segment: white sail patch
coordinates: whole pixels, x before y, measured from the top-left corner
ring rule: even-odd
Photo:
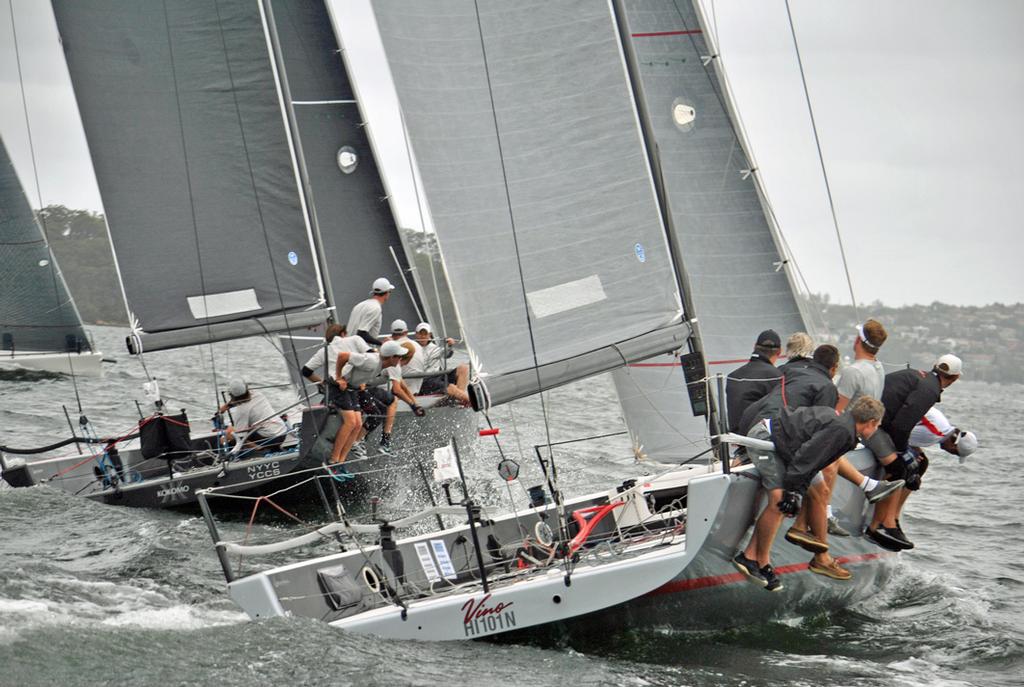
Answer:
[[[255,292],[252,288],[235,291],[187,297],[187,302],[193,317],[197,319],[213,318],[262,309]]]
[[[599,276],[595,274],[581,279],[527,293],[527,299],[530,307],[535,317],[541,318],[596,303],[606,299],[606,294]]]

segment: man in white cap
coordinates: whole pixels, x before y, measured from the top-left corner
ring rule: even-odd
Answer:
[[[235,434],[241,434],[247,448],[257,449],[263,452],[272,452],[279,449],[287,435],[287,426],[274,410],[264,395],[257,390],[251,390],[243,379],[235,378],[228,385],[230,400],[218,408],[218,415],[228,411],[232,422],[226,429],[226,435],[229,440],[235,440]]]
[[[936,402],[940,401],[943,390],[957,381],[962,373],[962,362],[956,355],[946,354],[938,358],[931,371],[904,369],[886,375],[882,398],[885,410],[882,426],[886,433],[883,437],[891,443],[886,447],[870,446],[877,457],[895,452],[896,458],[885,465],[887,480],[905,479],[905,487],[883,500],[876,505],[870,526],[865,534],[881,547],[895,551],[913,548],[914,544],[906,538],[897,521],[901,504],[908,497],[903,495],[903,491],[913,491],[919,488],[922,463],[910,445],[910,434]]]
[[[392,322],[390,339],[400,344],[406,349],[406,353],[403,357],[402,364],[402,381],[411,393],[418,394],[423,382],[422,374],[425,370],[425,363],[423,350],[418,342],[411,340],[408,335],[408,329],[404,320],[398,318]]]
[[[469,367],[465,364],[461,364],[446,373],[425,378],[419,390],[420,394],[439,394],[444,393],[465,405],[470,402],[467,390],[469,375]],[[422,358],[425,372],[444,371],[446,364],[446,360],[452,356],[454,340],[447,337],[443,350],[434,340],[430,324],[422,321],[416,328],[415,337],[423,352]]]
[[[400,361],[407,351],[402,345],[393,341],[386,341],[381,346],[379,353],[339,353],[336,364],[336,380],[343,391],[347,392],[348,398],[343,414],[344,424],[336,437],[331,462],[343,463],[356,440],[360,441],[384,420],[381,449],[382,453],[391,453],[390,434],[394,420],[394,413],[388,411],[397,405],[396,397],[409,404],[416,416],[421,417],[426,414],[401,380]]]
[[[383,342],[379,337],[383,319],[382,306],[389,299],[391,292],[396,288],[384,277],[380,277],[373,282],[372,289],[370,297],[354,306],[350,314],[347,325],[347,331],[356,336],[361,336],[369,345],[380,346]]]

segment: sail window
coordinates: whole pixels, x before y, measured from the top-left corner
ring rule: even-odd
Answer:
[[[682,131],[689,131],[694,127],[695,117],[695,108],[681,98],[676,98],[672,104],[671,113],[674,124]]]
[[[547,288],[529,292],[527,298],[531,309],[535,317],[541,318],[600,302],[607,298],[601,281],[598,275],[592,275],[581,279]]]
[[[337,164],[339,168],[343,173],[348,174],[352,173],[356,169],[359,160],[356,152],[351,146],[342,146],[337,153]]]
[[[188,306],[194,318],[199,319],[218,317],[262,309],[255,292],[252,288],[243,290],[187,297]]]

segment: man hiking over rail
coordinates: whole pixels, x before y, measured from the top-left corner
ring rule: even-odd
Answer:
[[[748,435],[753,438],[772,441],[776,452],[766,452],[749,448],[762,485],[768,494],[768,503],[755,523],[754,532],[746,549],[733,558],[733,564],[753,581],[771,591],[779,591],[784,587],[769,561],[772,544],[784,517],[798,514],[801,500],[815,474],[857,446],[858,437],[867,439],[876,432],[884,414],[884,408],[878,399],[862,397],[850,405],[848,411],[841,414],[828,407],[805,407],[790,411],[783,409],[778,416],[758,422]]]

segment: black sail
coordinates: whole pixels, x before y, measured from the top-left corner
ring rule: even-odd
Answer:
[[[30,352],[77,352],[91,350],[79,315],[42,230],[33,213],[5,145],[0,140],[0,356]]]
[[[310,235],[302,208],[259,4],[248,0],[184,0],[172,2],[139,2],[135,0],[54,0],[53,5],[96,174],[128,308],[136,327],[146,333],[137,340],[146,349],[185,345],[322,320],[323,295]]]

